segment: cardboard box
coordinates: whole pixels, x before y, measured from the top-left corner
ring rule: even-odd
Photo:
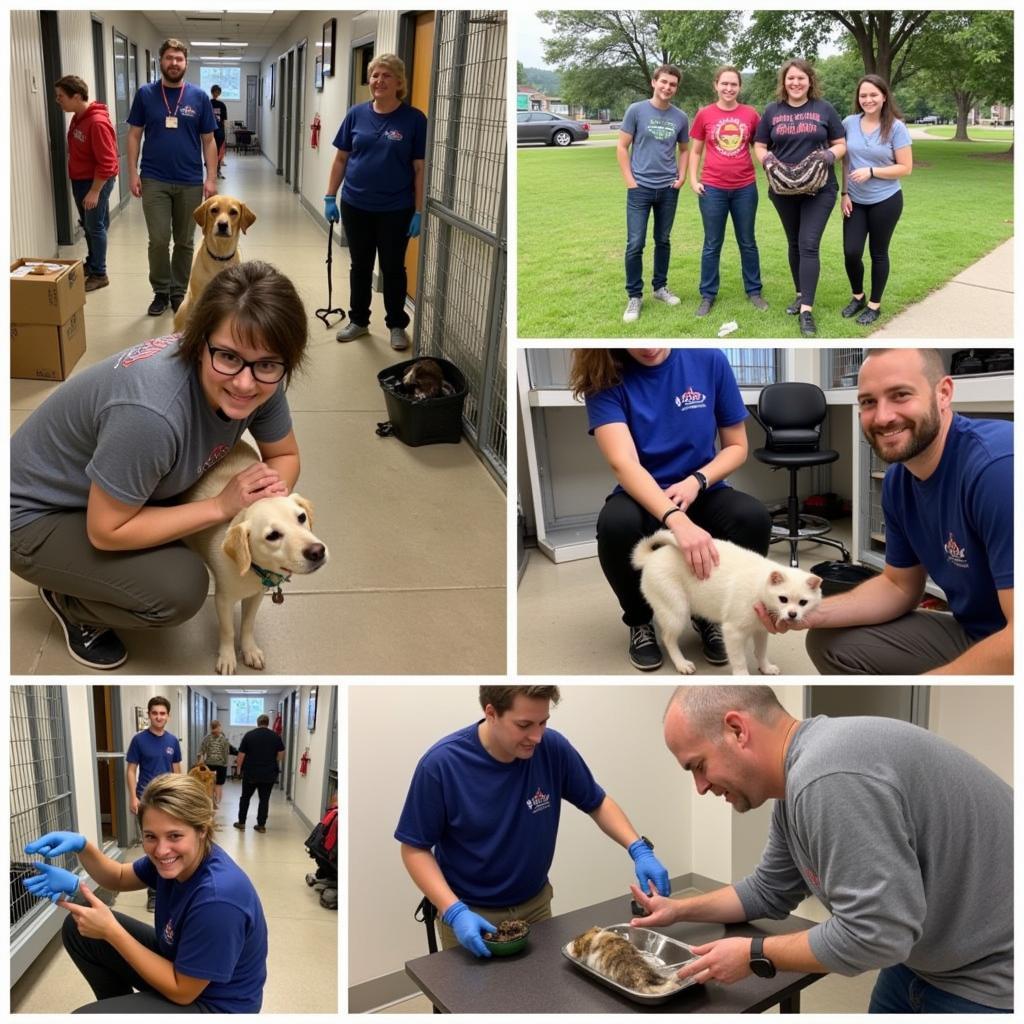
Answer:
[[[61,326],[11,323],[11,377],[21,379],[36,379],[57,381],[65,380],[86,349],[86,339],[84,309],[80,308]]]
[[[73,259],[48,259],[20,258],[11,263],[10,323],[64,325],[85,303],[85,275],[81,260]],[[38,274],[28,272],[33,265],[45,265],[49,268],[46,273]]]

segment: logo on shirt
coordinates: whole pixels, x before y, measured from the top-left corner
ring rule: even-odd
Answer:
[[[73,136],[77,141],[82,142],[86,142],[86,134],[79,128],[77,128],[72,131]]]
[[[215,446],[205,461],[200,471],[200,476],[204,474],[223,459],[228,453],[231,448],[227,445],[222,443]]]
[[[673,139],[677,134],[679,130],[678,126],[674,122],[657,118],[651,118],[647,125],[647,133],[651,136],[659,141],[665,141]]]
[[[713,138],[718,152],[727,157],[734,156],[744,148],[746,133],[746,125],[733,120],[725,120],[717,123],[713,130]]]
[[[773,136],[780,136],[810,134],[816,133],[821,125],[821,112],[811,110],[794,113],[778,113],[773,116],[771,130]]]
[[[805,868],[804,871],[805,876],[811,885],[816,889],[821,890],[821,881],[818,875],[810,868]]]
[[[691,409],[704,408],[706,405],[706,396],[689,385],[685,392],[675,398],[675,403],[678,408],[685,411]]]
[[[135,363],[155,356],[168,347],[178,343],[179,335],[170,335],[145,341],[131,348],[122,354],[115,367],[126,368]]]
[[[179,115],[187,117],[198,117],[198,109],[188,104],[179,106],[178,111]]]
[[[173,920],[169,918],[163,930],[163,937],[165,942],[169,945],[173,945],[175,936]]]
[[[950,532],[946,543],[944,547],[948,562],[953,565],[960,568],[969,568],[965,549],[957,543],[952,532]]]
[[[538,787],[532,798],[528,798],[526,802],[527,808],[534,814],[550,808],[550,796],[546,794]]]
[[[383,137],[393,142],[399,142],[403,141],[404,137],[403,133],[397,129],[388,129],[383,133]]]

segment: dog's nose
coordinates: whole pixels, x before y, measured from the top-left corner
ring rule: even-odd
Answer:
[[[314,563],[319,563],[324,559],[326,552],[325,546],[321,543],[317,543],[308,546],[303,550],[303,554],[307,561]]]
[[[222,234],[227,235],[229,232],[229,228],[228,224],[222,222],[217,224],[216,228],[218,234]]]
[[[792,609],[788,611],[788,617],[795,620],[798,615],[797,610]]]

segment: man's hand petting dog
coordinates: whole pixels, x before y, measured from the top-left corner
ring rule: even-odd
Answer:
[[[780,635],[795,630],[804,630],[821,626],[824,622],[824,618],[820,611],[815,610],[807,613],[803,618],[797,621],[778,620],[766,608],[762,602],[756,602],[753,607],[756,614],[766,630],[771,634]]]
[[[257,501],[268,497],[287,496],[289,492],[288,486],[274,469],[261,462],[257,462],[248,466],[233,477],[216,498],[224,519],[229,521],[234,518],[237,514]]]

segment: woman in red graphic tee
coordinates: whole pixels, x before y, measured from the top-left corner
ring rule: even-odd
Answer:
[[[732,66],[722,66],[715,73],[714,86],[718,99],[697,113],[690,132],[689,176],[690,186],[697,195],[704,229],[699,291],[702,298],[696,316],[707,316],[719,291],[719,264],[727,221],[731,216],[740,252],[744,289],[751,303],[760,311],[768,308],[761,295],[760,265],[754,230],[758,198],[754,167],[750,151],[759,120],[754,108],[738,102],[742,81],[740,72]]]

